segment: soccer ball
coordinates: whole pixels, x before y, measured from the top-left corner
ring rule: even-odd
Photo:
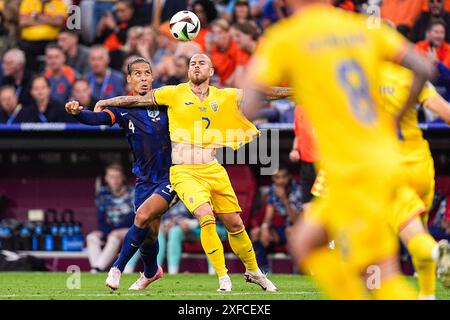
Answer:
[[[185,10],[177,13],[172,17],[169,23],[170,28],[171,32],[175,39],[182,41],[193,41],[198,34],[200,30],[200,21],[194,13],[190,11]]]

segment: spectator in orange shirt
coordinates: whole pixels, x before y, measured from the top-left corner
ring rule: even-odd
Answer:
[[[97,37],[96,42],[102,43],[111,51],[118,49],[125,44],[128,30],[133,26],[137,25],[133,3],[129,0],[119,0],[113,9],[118,20],[116,20],[112,12],[108,11],[99,21],[97,27]]]
[[[426,30],[430,23],[431,19],[435,19],[440,18],[444,20],[446,24],[446,41],[450,43],[450,13],[445,10],[444,5],[444,0],[429,0],[428,3],[429,10],[422,12],[419,17],[416,21],[411,31],[410,38],[411,42],[417,42],[425,39]]]
[[[446,26],[445,22],[441,19],[436,19],[431,21],[427,29],[426,34],[426,40],[421,41],[416,44],[416,48],[420,51],[427,54],[434,60],[442,63],[448,68],[450,67],[450,44],[445,41],[446,31]]]
[[[300,184],[302,195],[302,202],[305,204],[310,202],[313,197],[311,190],[316,178],[317,173],[315,168],[315,164],[318,160],[318,153],[315,144],[314,129],[304,113],[300,105],[295,108],[295,113],[294,128],[295,136],[292,149],[289,155],[290,160],[293,162],[300,162]]]
[[[230,33],[230,27],[228,23],[225,19],[218,19],[213,22],[211,26],[211,32],[206,39],[206,50],[212,61],[215,70],[219,78],[219,85],[231,85],[233,81],[233,77],[232,76],[238,64],[239,56],[245,53],[242,49],[240,49]]]
[[[51,87],[51,98],[56,101],[62,104],[66,103],[69,97],[71,90],[71,86],[75,78],[75,71],[69,66],[65,65],[66,57],[63,51],[60,47],[55,44],[50,44],[46,47],[45,56],[45,65],[46,69],[44,75],[49,80]]]
[[[260,31],[257,25],[252,21],[245,21],[243,22],[234,24],[233,26],[235,30],[234,34],[234,38],[239,47],[243,52],[238,57],[237,66],[234,75],[234,87],[241,87],[248,61],[250,60],[251,55],[254,51],[257,45],[257,42],[260,35]]]

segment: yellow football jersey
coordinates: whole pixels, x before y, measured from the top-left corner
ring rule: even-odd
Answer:
[[[202,102],[192,91],[188,83],[184,83],[176,86],[165,86],[154,90],[153,95],[154,103],[158,105],[168,105],[168,111],[170,137],[172,141],[193,144],[205,148],[210,148],[231,147],[235,150],[241,146],[251,141],[259,132],[257,128],[247,119],[243,115],[239,109],[239,105],[242,98],[242,91],[234,88],[220,89],[213,86],[209,86],[209,96]]]
[[[326,171],[328,177],[348,177],[357,170],[361,171],[390,166],[389,162],[394,163],[398,156],[395,145],[395,131],[391,117],[379,107],[381,98],[379,92],[379,69],[383,60],[398,61],[405,52],[407,41],[398,33],[384,26],[371,29],[367,27],[367,17],[336,9],[328,5],[318,4],[309,6],[274,26],[267,31],[265,38],[257,49],[251,66],[252,78],[255,82],[268,86],[278,85],[286,80],[293,89],[297,102],[304,107],[306,113],[316,129],[318,146],[321,153],[321,168]]]
[[[412,72],[410,70],[398,65],[386,61],[381,69],[381,94],[383,98],[383,104],[388,113],[394,116],[398,115],[408,96],[413,78]],[[405,114],[401,121],[400,127],[403,140],[401,144],[403,151],[416,153],[425,147],[429,154],[428,143],[423,138],[422,131],[418,125],[418,116],[417,112],[414,108],[410,108]],[[429,98],[439,95],[431,83],[427,83],[424,87],[418,98],[418,103],[423,103]]]

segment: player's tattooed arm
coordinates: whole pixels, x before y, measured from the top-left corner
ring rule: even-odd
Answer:
[[[291,97],[293,92],[292,93],[292,88],[288,87],[269,87],[263,93],[266,95],[265,99],[270,101],[272,100],[283,99]]]
[[[95,106],[94,111],[100,111],[107,107],[135,108],[136,107],[147,107],[154,104],[153,102],[152,91],[147,94],[142,96],[141,95],[133,96],[120,96],[108,99],[98,101]]]

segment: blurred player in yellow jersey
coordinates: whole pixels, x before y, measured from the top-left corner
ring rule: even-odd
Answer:
[[[243,116],[239,108],[242,98],[242,91],[234,88],[221,89],[208,85],[214,71],[210,58],[203,54],[197,54],[190,58],[188,76],[189,82],[174,86],[165,86],[152,91],[151,96],[139,96],[117,97],[99,102],[95,107],[116,106],[145,106],[154,105],[168,108],[170,138],[172,142],[172,165],[170,169],[170,181],[175,191],[186,206],[199,220],[201,229],[200,238],[204,250],[219,278],[219,291],[231,291],[232,285],[225,263],[224,250],[216,230],[216,217],[222,221],[228,230],[228,240],[233,251],[241,260],[246,267],[245,277],[246,281],[257,284],[265,291],[277,291],[276,287],[258,267],[254,251],[240,215],[241,209],[225,169],[218,162],[215,157],[216,148],[230,147],[235,150],[252,140],[259,132],[254,125]],[[268,91],[272,98],[283,98],[289,96],[289,88],[275,88]]]
[[[438,244],[426,231],[426,215],[431,207],[434,193],[434,165],[428,143],[422,136],[422,132],[418,125],[418,117],[415,108],[410,108],[404,114],[400,123],[399,135],[400,139],[400,147],[402,158],[402,169],[407,181],[407,186],[398,190],[397,200],[395,204],[393,214],[388,216],[388,222],[409,250],[419,279],[420,299],[434,299],[436,266],[436,262],[438,262],[441,280],[445,286],[450,286],[450,248],[448,243],[445,239]],[[381,91],[385,109],[393,116],[397,115],[406,98],[412,79],[411,71],[391,63],[385,63],[381,69]],[[418,102],[425,107],[435,112],[450,124],[450,105],[439,95],[431,84],[427,83],[418,98]]]
[[[379,82],[379,69],[384,60],[403,64],[414,71],[413,84],[401,112],[413,104],[426,79],[432,76],[434,69],[430,62],[419,56],[402,36],[384,26],[378,29],[368,29],[365,17],[335,9],[324,1],[291,0],[287,3],[295,10],[294,15],[270,29],[256,52],[250,68],[243,108],[244,112],[251,116],[259,105],[260,98],[259,91],[287,80],[293,90],[297,102],[303,106],[306,114],[316,130],[318,147],[321,158],[320,166],[327,173],[327,199],[315,199],[311,206],[311,212],[298,227],[291,242],[292,250],[303,267],[313,266],[318,282],[336,298],[367,298],[369,294],[363,280],[372,281],[372,277],[368,275],[368,270],[377,270],[378,275],[376,289],[370,291],[371,297],[383,299],[412,299],[417,297],[413,289],[401,278],[398,257],[398,246],[396,237],[386,222],[388,214],[392,212],[397,189],[404,184],[399,174],[400,160],[392,118],[380,107]],[[335,240],[339,252],[328,255],[327,240],[321,229],[322,224],[326,227],[326,235]]]

